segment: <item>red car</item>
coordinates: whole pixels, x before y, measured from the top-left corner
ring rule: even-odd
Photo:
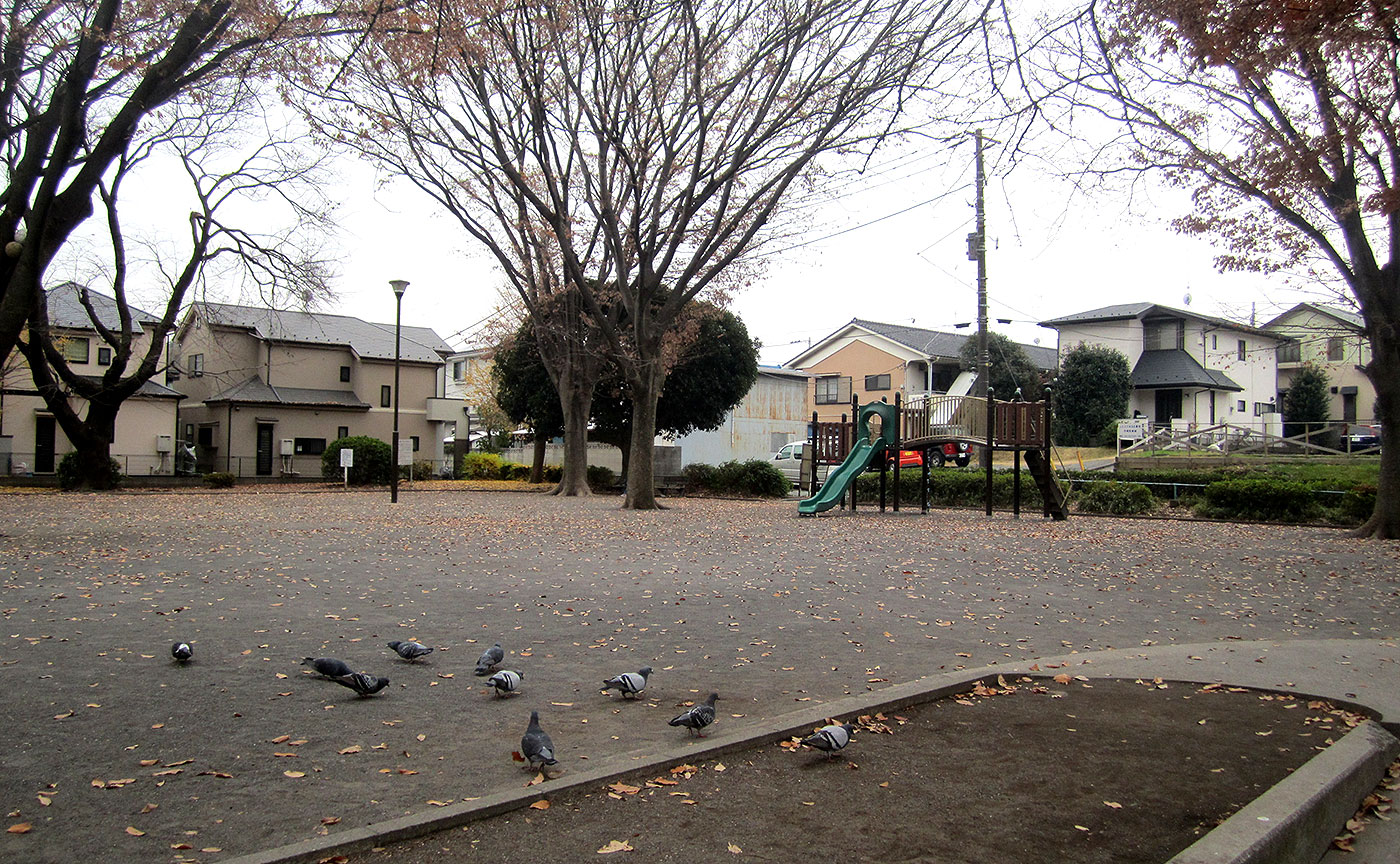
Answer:
[[[941,467],[951,461],[959,467],[965,467],[971,462],[971,445],[964,443],[947,443],[932,451],[931,460],[932,467]],[[899,450],[898,455],[898,462],[901,470],[921,467],[923,463],[921,452],[913,450]],[[891,470],[895,466],[896,457],[892,451],[886,451],[886,464]]]

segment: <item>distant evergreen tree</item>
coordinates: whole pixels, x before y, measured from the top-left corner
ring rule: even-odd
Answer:
[[[1285,421],[1285,437],[1303,434],[1307,430],[1318,431],[1327,420],[1330,412],[1329,379],[1325,371],[1315,364],[1309,363],[1301,367],[1294,375],[1290,386],[1285,395],[1281,406]]]
[[[1111,425],[1114,420],[1127,416],[1131,389],[1131,372],[1127,357],[1121,352],[1110,347],[1080,343],[1065,354],[1053,392],[1055,416],[1052,432],[1057,443],[1072,446],[1099,446],[1111,442],[1114,434]]]

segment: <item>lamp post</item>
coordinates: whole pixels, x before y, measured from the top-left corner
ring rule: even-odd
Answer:
[[[400,443],[399,416],[401,319],[402,298],[409,284],[407,280],[391,280],[390,283],[396,298],[395,348],[394,365],[392,446],[391,467],[391,503],[398,503],[399,468],[399,447]]]

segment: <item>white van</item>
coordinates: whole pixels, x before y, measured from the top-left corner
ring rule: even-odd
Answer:
[[[801,440],[791,442],[785,445],[771,457],[774,464],[785,477],[796,486],[800,482],[802,459],[805,446],[807,442]],[[831,466],[823,465],[819,467],[817,477],[824,482]]]

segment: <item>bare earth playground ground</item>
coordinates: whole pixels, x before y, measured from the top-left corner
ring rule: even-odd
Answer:
[[[535,495],[414,491],[391,509],[384,493],[0,495],[0,682],[0,806],[28,833],[0,835],[0,861],[215,861],[522,785],[528,778],[510,759],[531,708],[540,710],[565,765],[576,768],[669,744],[684,753],[685,734],[665,725],[681,702],[720,691],[719,728],[761,723],[795,708],[944,671],[1082,651],[1237,639],[1388,638],[1400,633],[1400,549],[1324,529],[1076,518],[1060,523],[951,511],[881,515],[871,510],[799,521],[793,502],[673,501],[667,512],[620,512],[615,499],[561,500]],[[387,691],[369,700],[304,673],[300,658],[325,654],[393,680]],[[494,700],[470,672],[479,652],[497,640],[526,677],[522,695]],[[601,678],[645,665],[656,669],[645,699],[626,705],[598,694]],[[767,769],[777,785],[845,782],[797,757],[796,768],[753,766],[755,784]],[[410,636],[439,648],[425,663],[405,664],[383,645]],[[904,754],[881,752],[895,736],[863,736],[865,771]],[[167,651],[176,638],[195,644],[195,663],[176,668]],[[405,860],[427,860],[435,843],[383,854]],[[610,836],[636,838],[644,815],[618,810],[630,823]],[[690,832],[706,854],[725,854],[727,842]],[[797,807],[816,795],[793,789]],[[1168,747],[1154,761],[1179,762]]]

